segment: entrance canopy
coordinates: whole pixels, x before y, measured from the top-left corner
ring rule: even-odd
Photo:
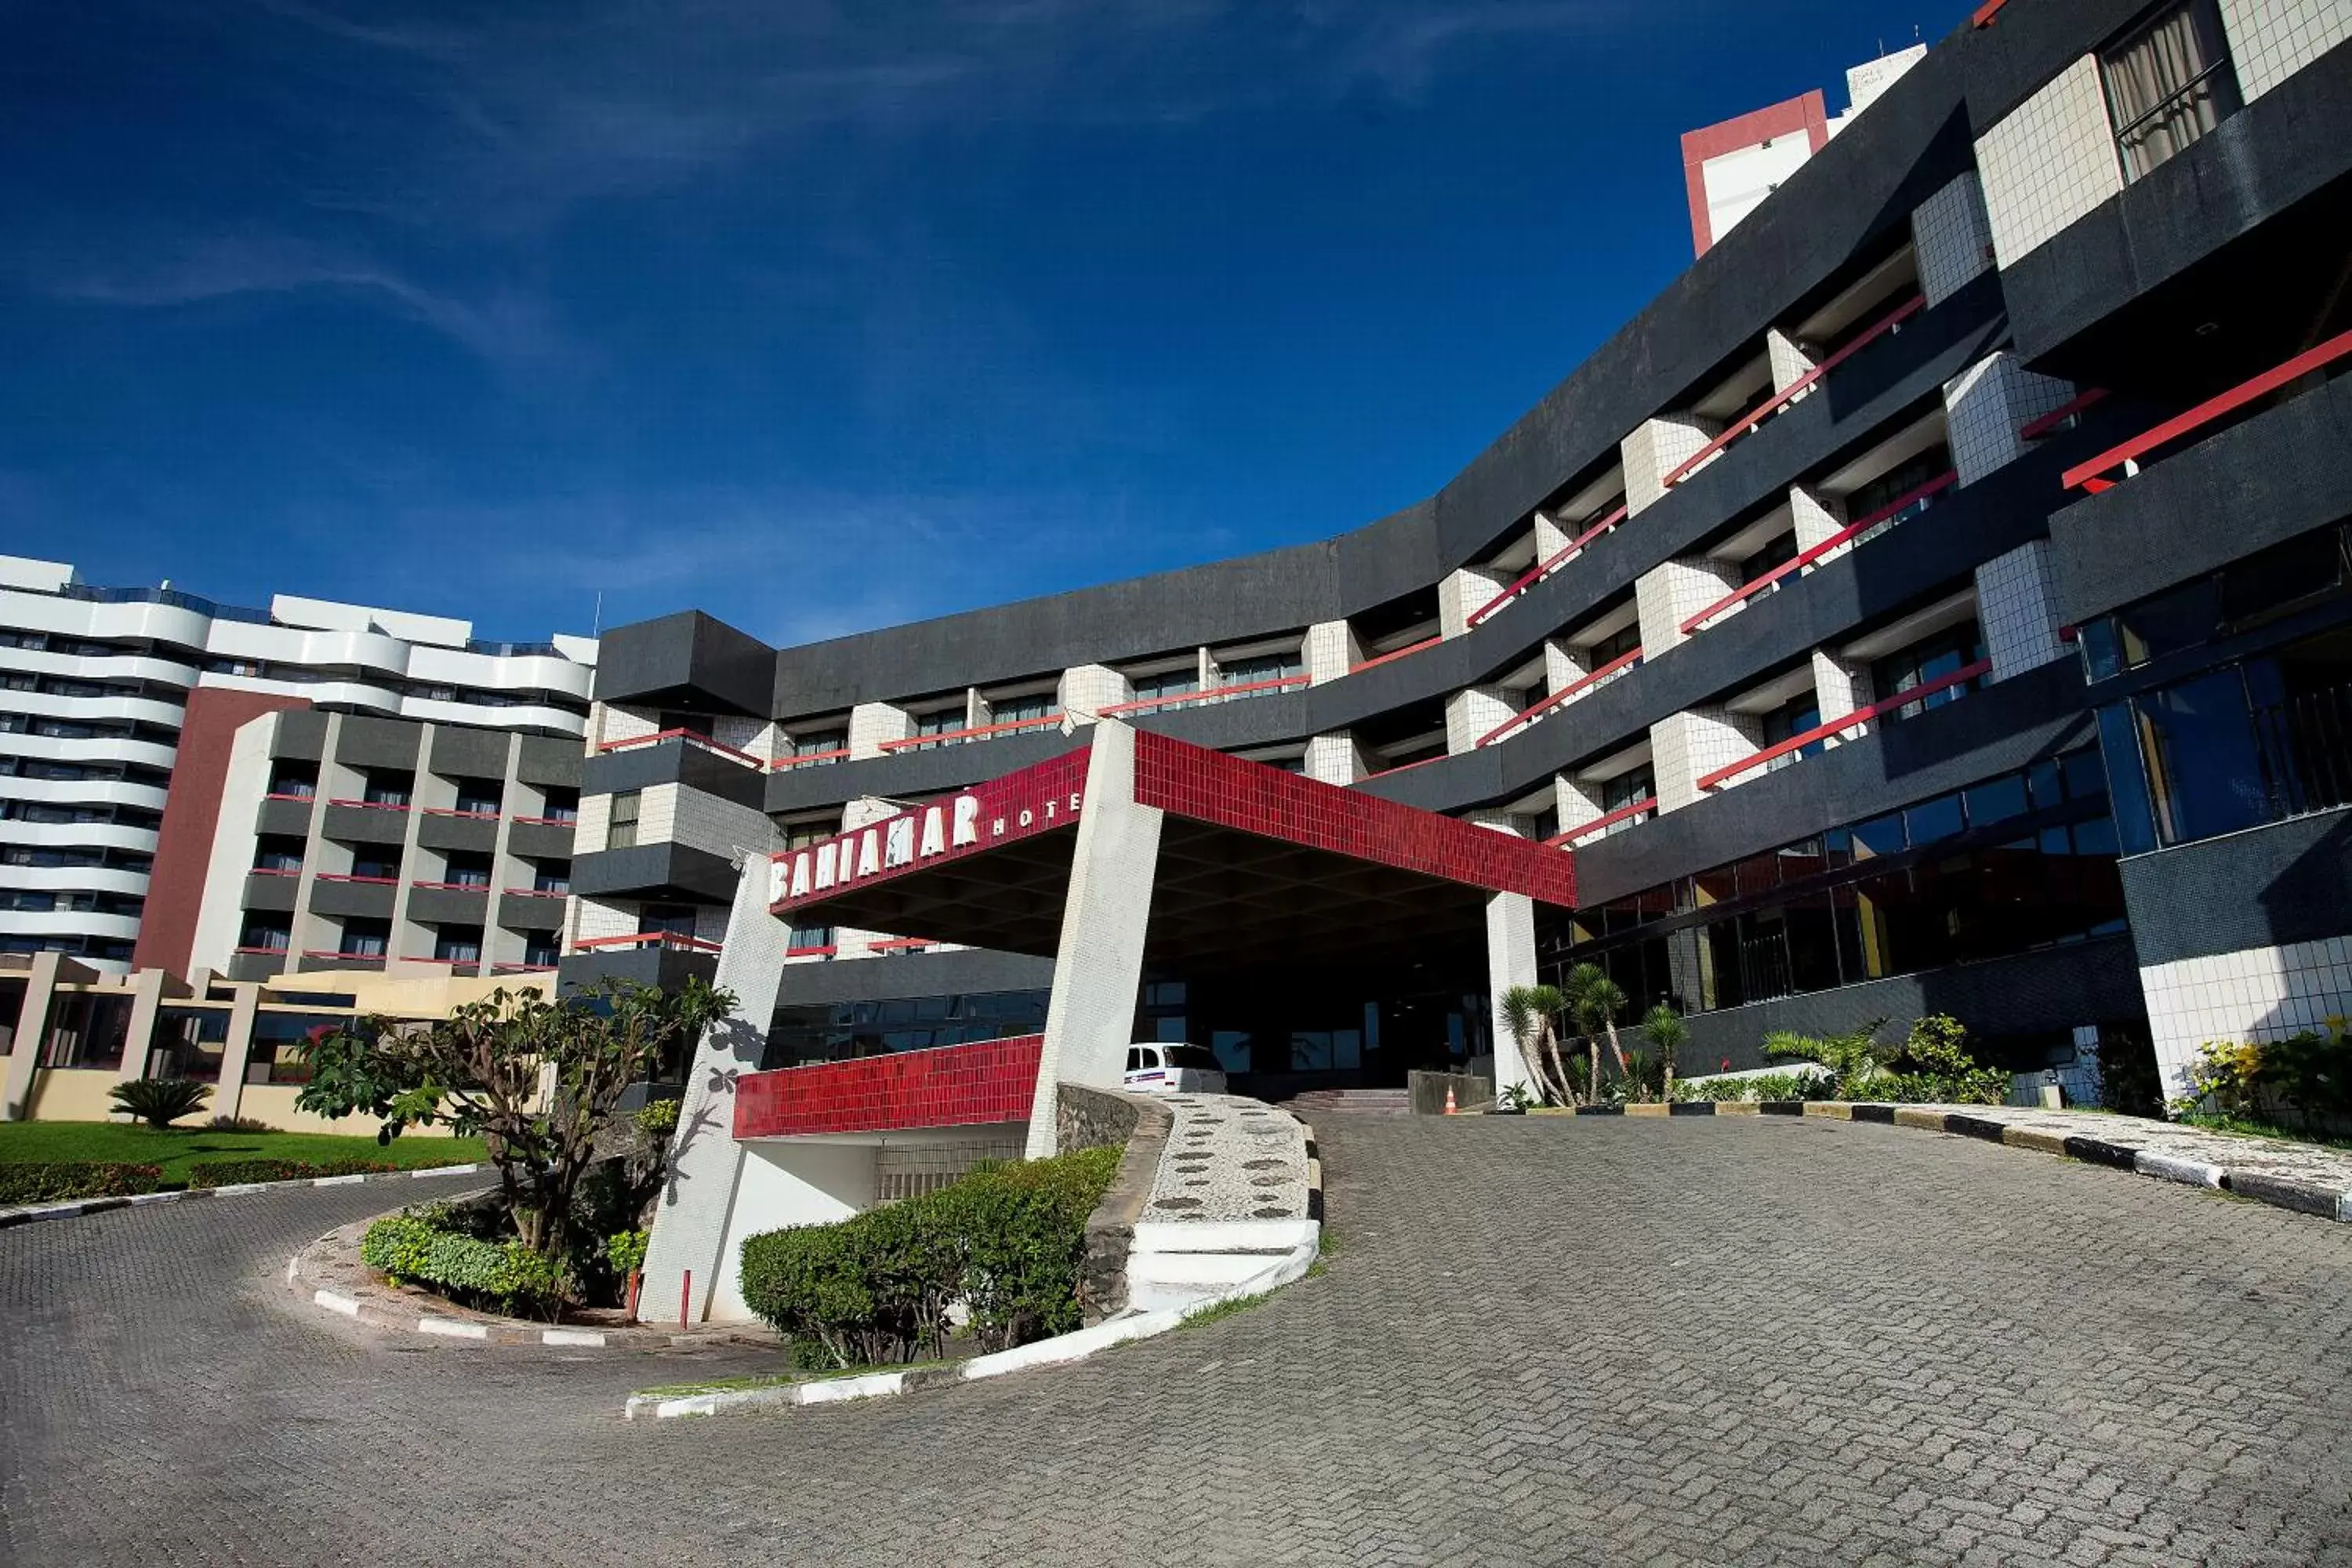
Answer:
[[[1573,860],[1570,852],[1144,731],[1132,733],[1131,781],[1122,753],[1106,773],[1090,745],[774,859],[772,912],[798,925],[835,924],[1046,957],[1059,951],[1083,823],[1088,815],[1145,808],[1156,820],[1156,853],[1138,891],[1150,900],[1142,953],[1147,963],[1201,974],[1336,962],[1364,963],[1481,940],[1490,896],[1508,892],[1562,907],[1574,904]]]

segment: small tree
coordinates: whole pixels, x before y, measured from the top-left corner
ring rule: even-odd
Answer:
[[[560,1003],[549,1003],[536,988],[493,991],[488,998],[454,1008],[446,1019],[422,1022],[377,1016],[314,1039],[304,1048],[313,1074],[296,1103],[327,1118],[364,1112],[384,1119],[377,1139],[387,1143],[410,1126],[444,1126],[460,1136],[481,1136],[497,1168],[519,1238],[537,1253],[554,1257],[563,1251],[574,1193],[595,1155],[599,1137],[617,1117],[620,1097],[675,1043],[690,1041],[737,1007],[733,994],[691,977],[675,993],[631,982],[613,982]]]
[[[1688,1029],[1681,1016],[1669,1005],[1662,1002],[1654,1005],[1644,1016],[1638,1029],[1657,1054],[1663,1069],[1663,1099],[1673,1100],[1678,1050],[1688,1042]]]
[[[1834,1098],[1853,1099],[1868,1093],[1876,1080],[1883,1077],[1900,1048],[1879,1044],[1875,1035],[1886,1021],[1881,1017],[1846,1034],[1816,1037],[1782,1030],[1768,1034],[1762,1045],[1767,1057],[1809,1060],[1825,1068]]]
[[[1615,1019],[1627,1005],[1627,995],[1599,964],[1587,963],[1573,967],[1566,978],[1565,990],[1569,1008],[1587,1037],[1591,1064],[1590,1088],[1593,1102],[1599,1103],[1601,1081],[1599,1039],[1604,1029],[1621,1077],[1628,1072],[1627,1061],[1616,1031]]]
[[[1542,1095],[1564,1104],[1574,1102],[1559,1058],[1557,1020],[1567,1005],[1561,991],[1549,985],[1520,985],[1507,990],[1501,1001],[1503,1019]],[[1545,1057],[1549,1058],[1551,1071],[1546,1073]]]
[[[211,1092],[204,1084],[185,1080],[142,1079],[114,1086],[109,1092],[117,1108],[158,1130],[168,1128],[172,1122],[200,1109]]]

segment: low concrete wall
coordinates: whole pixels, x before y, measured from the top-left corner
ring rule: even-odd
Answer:
[[[1443,1115],[1447,1089],[1451,1087],[1455,1096],[1458,1110],[1466,1110],[1493,1103],[1496,1091],[1492,1079],[1467,1074],[1416,1070],[1408,1072],[1408,1089],[1412,1111],[1420,1115]]]
[[[28,1120],[96,1121],[113,1120],[116,1109],[109,1093],[121,1080],[118,1072],[110,1068],[50,1068],[37,1070],[28,1102]]]
[[[1057,1086],[1057,1132],[1063,1152],[1122,1144],[1126,1150],[1118,1173],[1087,1222],[1085,1266],[1080,1284],[1082,1321],[1090,1326],[1123,1310],[1128,1304],[1127,1267],[1136,1227],[1153,1187],[1173,1120],[1170,1108],[1149,1098],[1066,1084]]]
[[[236,1111],[240,1119],[257,1121],[280,1131],[373,1137],[382,1126],[381,1119],[362,1113],[331,1120],[296,1108],[302,1086],[290,1084],[246,1085]],[[448,1128],[418,1126],[404,1131],[402,1138],[451,1137]],[[191,1125],[205,1118],[192,1119]],[[209,1105],[204,1117],[211,1115]]]

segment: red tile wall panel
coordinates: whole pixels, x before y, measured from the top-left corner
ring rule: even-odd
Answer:
[[[1195,746],[1154,732],[1139,731],[1137,737],[1136,797],[1175,815],[1491,890],[1520,892],[1545,902],[1571,908],[1576,900],[1572,854],[1539,843]]]
[[[1026,1121],[1029,1116],[1042,1051],[1043,1035],[1031,1035],[750,1074],[738,1082],[733,1128],[736,1139],[890,1131]]]

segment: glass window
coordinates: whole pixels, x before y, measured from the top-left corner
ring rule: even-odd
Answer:
[[[1946,795],[1910,807],[1904,813],[1910,842],[1915,847],[1927,845],[1958,835],[1963,829],[1962,807],[1958,795]]]
[[[1973,619],[1927,637],[1905,648],[1872,662],[1872,687],[1880,700],[1895,699],[1912,689],[1950,677],[1968,666],[1982,661],[1987,654],[1979,625]],[[1896,710],[1894,716],[1907,719],[1927,709],[1956,700],[1979,684],[1976,679],[1948,686]]]
[[[2102,71],[2126,178],[2136,181],[2194,142],[2241,105],[2219,17],[2211,0],[2187,0],[2161,10],[2144,26],[2102,55]]]
[[[1968,823],[1971,829],[1980,829],[2024,814],[2028,809],[2026,777],[2021,774],[2011,774],[1969,788],[1964,794]]]
[[[436,936],[435,959],[460,963],[478,963],[481,956],[482,928],[476,926],[458,926],[444,925]]]
[[[1133,677],[1132,683],[1135,701],[1145,701],[1192,694],[1200,689],[1198,668],[1195,665]]]
[[[1638,649],[1641,645],[1641,630],[1638,620],[1585,646],[1585,667],[1588,670],[1596,669]]]
[[[1061,710],[1058,700],[1051,691],[1019,697],[992,700],[990,704],[991,722],[1001,723],[1039,721],[1058,716]]]
[[[2166,843],[2183,843],[2252,826],[2271,817],[2271,788],[2258,760],[2242,677],[2236,668],[2215,671],[2134,699],[2131,705],[2158,832]]]
[[[630,847],[636,846],[642,792],[635,790],[615,792],[610,798],[606,847],[611,850]]]

